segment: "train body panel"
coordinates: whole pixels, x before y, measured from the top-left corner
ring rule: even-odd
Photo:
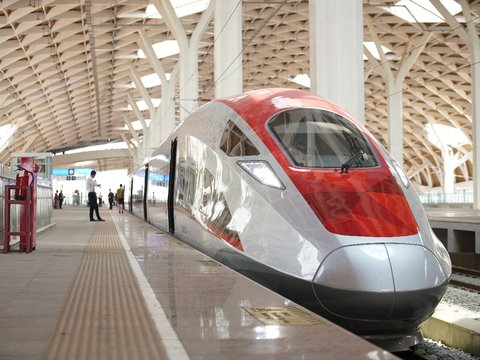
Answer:
[[[431,230],[420,202],[399,166],[367,130],[338,107],[314,95],[297,90],[271,89],[250,92],[239,96],[210,102],[188,117],[146,162],[146,167],[137,171],[132,178],[132,212],[221,262],[359,334],[377,339],[395,339],[386,346],[398,349],[418,342],[418,325],[428,318],[442,297],[451,274],[451,264],[446,250]]]
[[[130,211],[135,215],[143,219],[145,218],[144,207],[144,202],[146,173],[145,168],[142,167],[133,174],[132,177],[130,193],[131,198],[129,200]]]
[[[327,241],[319,241],[318,220],[313,212],[298,195],[297,191],[286,176],[281,178],[289,187],[281,192],[274,188],[266,187],[254,179],[238,166],[237,161],[246,157],[230,157],[222,152],[218,153],[218,146],[227,123],[220,120],[224,118],[238,123],[247,134],[251,130],[239,121],[238,115],[227,108],[222,110],[223,104],[212,103],[213,109],[203,108],[205,112],[217,114],[226,111],[223,117],[208,118],[205,116],[195,117],[187,124],[183,124],[173,135],[178,141],[177,183],[178,187],[177,202],[182,211],[175,212],[176,234],[187,240],[185,233],[191,225],[185,223],[183,212],[188,211],[188,219],[192,217],[205,228],[214,233],[224,240],[220,241],[220,246],[224,247],[226,242],[234,248],[247,253],[256,261],[294,276],[311,281],[324,256],[342,244],[335,244],[335,237],[325,231],[322,235]],[[260,153],[257,157],[274,163],[274,159],[259,142]],[[151,156],[151,165],[159,158],[165,158],[170,149],[162,148],[162,153],[156,152]],[[283,257],[285,253],[298,254],[286,264]],[[202,129],[211,129],[212,120],[219,126],[219,131],[212,130],[202,133]],[[299,219],[292,209],[302,212],[303,216]],[[277,225],[274,231],[270,228],[272,223]],[[250,133],[248,138],[255,138],[254,133]],[[215,248],[211,243],[206,249]],[[281,173],[282,169],[278,166],[277,173]],[[322,245],[321,253],[316,254]]]
[[[147,195],[146,197],[148,213],[147,218],[150,223],[168,232],[168,211],[167,207],[168,191],[169,169],[169,159],[165,156],[157,156],[159,157],[149,159],[149,177],[147,183]],[[168,148],[166,152],[168,153]]]

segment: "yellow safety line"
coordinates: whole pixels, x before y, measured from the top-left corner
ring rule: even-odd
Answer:
[[[95,229],[85,250],[79,270],[68,295],[43,359],[77,359],[94,360],[98,359],[135,360],[167,359],[167,355],[142,295],[112,220],[95,224]]]

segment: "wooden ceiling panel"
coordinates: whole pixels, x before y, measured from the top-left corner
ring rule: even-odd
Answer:
[[[122,112],[115,111],[128,106],[127,95],[140,100],[139,91],[123,86],[132,82],[130,69],[133,65],[140,77],[154,72],[146,59],[132,59],[139,48],[139,29],[144,30],[152,43],[175,38],[162,19],[148,19],[142,16],[148,2],[144,0],[57,0],[51,1],[3,0],[0,9],[0,125],[18,121],[20,126],[13,141],[4,152],[18,152],[32,135],[41,135],[28,151],[54,151],[120,139],[125,120]],[[381,5],[389,5],[391,1],[376,0],[374,5],[364,0],[364,15],[373,23],[378,40],[391,51],[389,58],[393,71],[397,68],[405,52],[412,51],[425,30],[432,32],[432,37],[407,76],[404,85],[404,120],[406,171],[425,184],[438,184],[441,178],[441,155],[424,137],[423,125],[440,123],[461,129],[467,136],[471,137],[471,76],[469,46],[446,24],[411,24],[389,13]],[[303,88],[290,80],[296,75],[309,72],[308,0],[262,1],[244,0],[242,9],[243,29],[243,73],[245,90],[262,87],[281,87]],[[388,121],[386,85],[380,74],[378,64],[366,60],[365,65],[365,115],[367,128],[386,146]],[[202,36],[199,52],[199,96],[202,100],[214,98],[213,67],[214,28],[212,22]],[[189,36],[199,19],[199,13],[180,19]],[[129,159],[105,159],[100,165],[105,168],[129,166]],[[469,159],[463,171],[456,171],[457,181],[471,180],[472,166]],[[160,60],[166,72],[171,72],[178,60],[178,55]],[[469,4],[474,20],[480,16],[480,0],[470,0]],[[148,89],[150,96],[161,97],[161,87]],[[364,41],[372,41],[371,34],[365,26]],[[9,154],[1,154],[0,161],[9,162]],[[471,151],[471,144],[456,151]],[[133,113],[126,113],[128,118],[133,119]],[[150,117],[147,109],[143,117]]]

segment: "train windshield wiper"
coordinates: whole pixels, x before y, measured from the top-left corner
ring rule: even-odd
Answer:
[[[359,150],[358,152],[353,155],[346,161],[341,165],[340,172],[341,174],[346,173],[347,173],[353,161],[358,159],[362,161],[362,160],[366,160],[368,157],[368,156],[363,150]]]

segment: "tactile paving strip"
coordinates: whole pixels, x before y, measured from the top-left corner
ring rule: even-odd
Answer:
[[[150,315],[119,238],[114,225],[111,221],[95,224],[95,229],[84,253],[79,270],[65,303],[43,359],[83,359],[87,360],[106,359],[125,360],[138,359],[167,359],[166,353]]]

